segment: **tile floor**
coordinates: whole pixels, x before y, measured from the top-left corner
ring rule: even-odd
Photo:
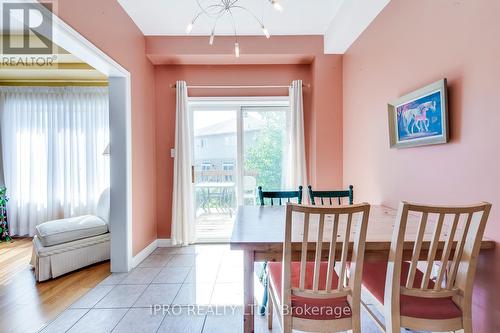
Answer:
[[[114,273],[77,301],[42,330],[43,333],[68,332],[87,332],[91,333],[112,332],[224,333],[237,333],[243,331],[242,307],[243,303],[243,254],[239,251],[231,251],[227,245],[198,245],[180,248],[159,248],[129,273]],[[265,318],[257,315],[255,325],[256,332],[269,333]],[[378,331],[363,313],[363,332],[370,333]],[[154,310],[151,305],[164,305],[165,309]],[[277,322],[272,332],[279,332]],[[255,294],[259,293],[258,287]]]

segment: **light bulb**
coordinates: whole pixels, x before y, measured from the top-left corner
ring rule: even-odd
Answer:
[[[186,33],[188,34],[192,31],[193,27],[193,22],[191,22],[187,25],[186,29]]]
[[[270,38],[270,36],[269,32],[266,27],[262,26],[262,30],[266,37],[266,38]]]
[[[209,44],[212,45],[213,45],[214,41],[214,37],[215,37],[213,33],[210,35]]]
[[[271,0],[271,4],[273,5],[274,9],[278,10],[279,11],[283,11],[283,7],[279,2],[278,0]]]
[[[239,44],[237,41],[235,44],[235,55],[238,59],[240,56],[240,51]]]

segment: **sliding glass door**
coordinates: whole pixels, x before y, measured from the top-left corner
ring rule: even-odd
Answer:
[[[242,109],[243,134],[242,163],[242,175],[243,179],[240,193],[242,200],[240,200],[242,205],[254,205],[258,204],[257,199],[256,186],[262,186],[264,190],[279,190],[285,188],[285,180],[287,153],[287,113],[288,108],[284,107],[278,107],[262,106],[260,107],[246,107]]]
[[[214,241],[223,241],[231,231],[232,225],[231,221],[237,207],[236,192],[237,177],[236,172],[237,148],[237,113],[233,110],[200,110],[193,112],[194,144],[193,150],[194,156],[194,199],[196,210],[196,235],[199,240]]]
[[[222,99],[192,99],[190,103],[193,120],[193,136],[194,190],[196,237],[198,242],[224,242],[229,240],[232,230],[233,220],[239,205],[258,205],[257,187],[261,186],[268,190],[284,189],[286,170],[289,108],[287,99],[283,98],[268,99],[264,98],[258,100]]]

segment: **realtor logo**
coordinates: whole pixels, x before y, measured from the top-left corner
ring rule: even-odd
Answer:
[[[51,41],[52,35],[52,4],[48,3],[41,4],[39,3],[19,3],[11,2],[9,3],[3,3],[3,21],[2,26],[4,34],[3,39],[3,54],[37,54],[39,55],[52,54],[53,50],[53,45]],[[35,36],[40,42],[34,45],[32,36]],[[22,35],[22,42],[12,37]]]

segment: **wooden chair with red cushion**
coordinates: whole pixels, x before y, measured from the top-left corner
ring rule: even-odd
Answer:
[[[471,300],[477,257],[491,206],[488,202],[470,206],[452,207],[416,205],[402,202],[399,208],[390,249],[388,262],[368,262],[364,264],[363,287],[368,298],[379,306],[385,317],[385,326],[367,306],[363,303],[381,330],[386,332],[399,333],[401,328],[422,331],[446,332],[464,329],[465,333],[472,332]],[[415,240],[406,239],[405,234],[408,227],[418,227]],[[415,214],[421,219],[417,226],[407,223],[410,215]],[[411,262],[403,261],[403,252],[411,249]]]
[[[331,207],[305,206],[288,203],[286,209],[285,238],[283,249],[283,263],[269,262],[269,286],[268,327],[272,328],[273,309],[278,310],[278,317],[284,333],[291,333],[293,329],[309,332],[335,332],[351,330],[356,333],[360,332],[361,275],[363,270],[363,264],[367,225],[370,206],[365,204]],[[351,265],[347,269],[347,262],[351,239],[355,243],[352,248]],[[300,229],[301,239],[292,239],[292,227]],[[300,261],[292,261],[292,246],[300,255]],[[348,269],[350,278],[345,278]]]

